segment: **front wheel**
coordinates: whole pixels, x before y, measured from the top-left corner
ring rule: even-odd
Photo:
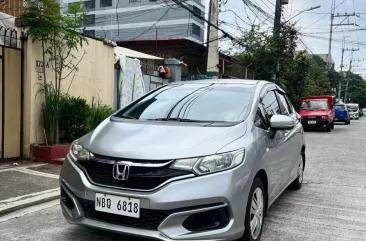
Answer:
[[[254,180],[249,194],[248,201],[246,209],[245,222],[245,232],[242,241],[259,241],[262,234],[263,224],[264,217],[266,208],[266,195],[264,187],[261,179],[257,177]]]
[[[331,132],[331,125],[329,122],[326,126],[326,130],[327,132]]]
[[[296,190],[297,190],[301,189],[303,181],[304,162],[304,153],[301,153],[300,157],[299,158],[298,170],[297,175],[298,175],[296,180],[291,184],[291,187]]]

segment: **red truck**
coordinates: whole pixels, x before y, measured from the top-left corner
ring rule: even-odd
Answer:
[[[325,128],[328,133],[334,128],[334,110],[333,106],[335,102],[335,98],[332,96],[309,96],[301,98],[300,109],[299,114],[301,117],[301,122],[305,130],[309,128]]]

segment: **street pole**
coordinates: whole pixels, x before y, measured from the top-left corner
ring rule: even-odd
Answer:
[[[207,75],[214,77],[218,77],[219,73],[219,50],[218,29],[216,28],[208,28],[207,45]],[[218,8],[218,0],[212,0],[210,1],[209,18],[209,22],[214,25],[218,26],[219,9]]]
[[[282,5],[282,0],[276,0],[275,12],[274,27],[274,35],[276,41],[279,38],[281,26]],[[276,82],[278,73],[279,73],[279,61],[277,60],[276,66],[276,70],[273,77],[273,81]]]
[[[278,37],[280,32],[281,24],[282,7],[282,0],[276,0],[275,12],[274,27],[274,33],[276,37]]]
[[[330,65],[331,61],[331,54],[332,42],[333,26],[334,18],[335,4],[335,0],[332,0],[331,11],[331,18],[330,29],[329,46],[328,50],[327,63],[328,69],[332,68],[331,67]]]
[[[363,59],[361,60],[362,59],[358,59],[356,60],[352,59],[353,53],[354,51],[358,51],[360,49],[356,49],[354,50],[353,50],[350,61],[349,71],[347,77],[346,87],[345,92],[345,101],[347,100],[347,96],[348,90],[349,81],[351,74],[352,63],[353,61],[358,62],[363,61]]]
[[[344,47],[342,47],[342,51],[341,64],[341,72],[340,70],[341,74],[341,77],[339,81],[338,94],[338,103],[341,103],[341,88],[343,76],[343,66],[344,68],[343,64],[344,52],[344,50],[345,52]]]
[[[351,73],[352,64],[352,60],[353,52],[352,52],[350,60],[349,70],[347,76],[347,80],[346,84],[345,93],[344,99],[347,104],[347,95],[349,80]]]

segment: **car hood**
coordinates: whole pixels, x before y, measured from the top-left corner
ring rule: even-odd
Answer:
[[[214,154],[226,145],[244,135],[246,131],[246,124],[242,123],[232,126],[206,126],[184,123],[164,122],[166,123],[152,122],[115,122],[108,119],[101,124],[92,132],[83,137],[79,140],[80,144],[86,149],[95,154],[111,157],[131,159],[156,160],[165,160],[210,155]]]
[[[331,110],[301,110],[299,113],[299,115],[303,117],[308,116],[321,116],[328,115],[330,111]]]

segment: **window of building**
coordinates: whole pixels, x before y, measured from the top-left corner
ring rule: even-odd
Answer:
[[[201,36],[201,28],[197,25],[193,23],[192,26],[192,34],[199,36]]]
[[[84,6],[85,10],[95,9],[95,0],[87,0],[89,1],[84,1]]]
[[[85,18],[85,25],[91,25],[95,24],[95,14],[91,14],[93,15],[86,15]]]
[[[193,12],[201,16],[201,9],[195,6],[193,6]]]
[[[84,33],[86,35],[91,36],[95,36],[95,30],[85,30]]]
[[[129,0],[129,3],[141,2],[141,0]],[[151,3],[151,0],[150,1]]]
[[[112,6],[112,0],[100,0],[100,7],[108,7]]]

